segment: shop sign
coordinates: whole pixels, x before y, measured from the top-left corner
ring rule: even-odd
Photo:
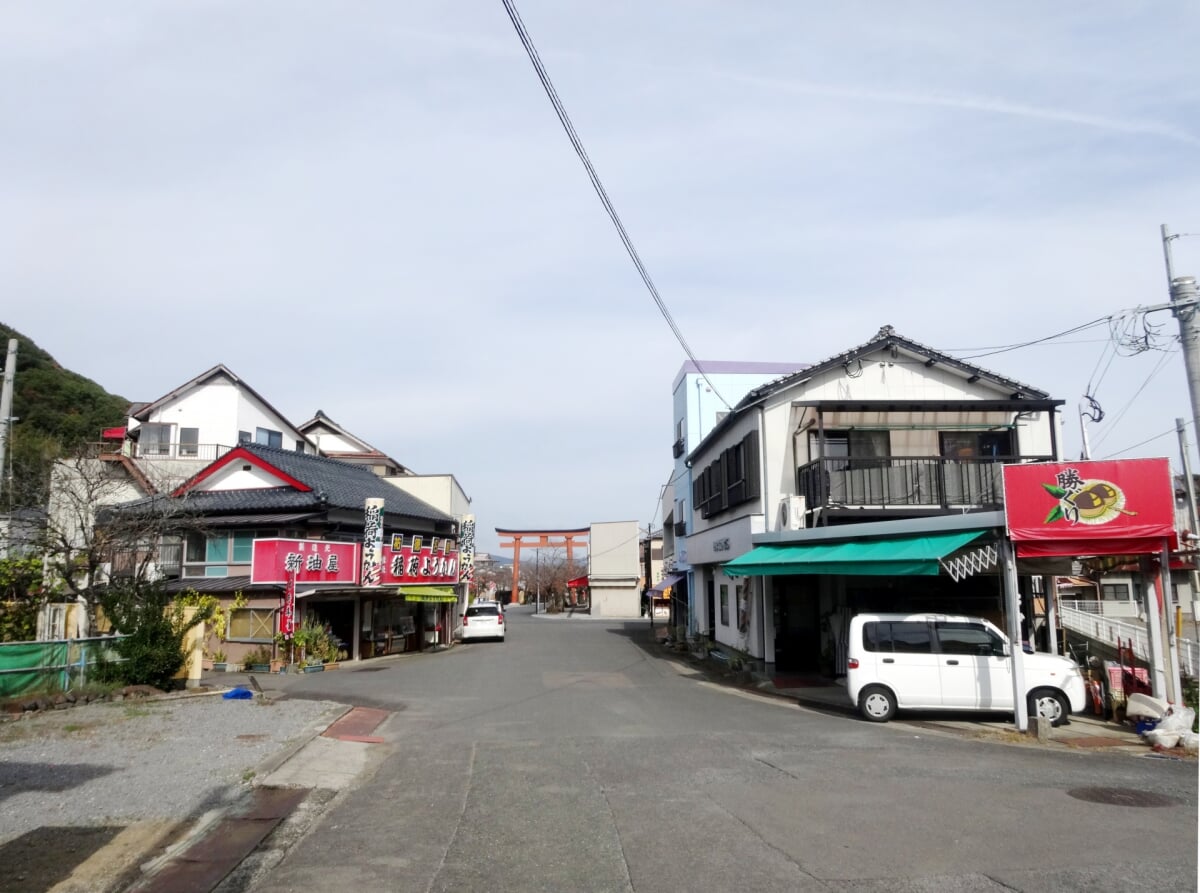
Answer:
[[[362,568],[360,579],[362,587],[377,587],[381,585],[384,500],[380,498],[365,499],[363,535]]]
[[[460,529],[459,546],[459,558],[460,582],[469,584],[474,581],[475,530],[476,526],[474,515],[465,515]]]
[[[1003,465],[1006,524],[1020,556],[1062,556],[1159,553],[1165,538],[1173,549],[1176,543],[1174,492],[1167,458]]]
[[[254,540],[252,547],[251,582],[258,584],[282,584],[287,583],[289,572],[294,572],[296,582],[300,584],[325,583],[342,583],[354,585],[357,581],[359,547],[357,543],[326,541],[267,538]]]
[[[434,537],[430,538],[427,545],[424,536],[396,534],[382,547],[381,585],[443,584],[456,585],[459,581],[460,557],[454,539]]]

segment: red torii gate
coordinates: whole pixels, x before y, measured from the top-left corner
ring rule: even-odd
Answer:
[[[573,553],[576,546],[587,547],[590,528],[582,528],[559,530],[514,530],[495,528],[496,533],[501,539],[499,548],[513,547],[513,569],[512,598],[516,598],[519,591],[520,553],[522,548],[555,548],[565,546],[567,553],[568,569],[573,565]],[[507,540],[502,538],[511,537]]]

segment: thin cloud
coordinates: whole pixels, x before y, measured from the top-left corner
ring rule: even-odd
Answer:
[[[1114,132],[1155,136],[1193,146],[1200,146],[1200,137],[1185,130],[1160,122],[1146,120],[1115,118],[1070,110],[1036,106],[999,99],[975,96],[878,90],[775,78],[711,69],[707,74],[721,80],[766,88],[781,92],[888,104],[927,107],[937,107],[1065,123]]]

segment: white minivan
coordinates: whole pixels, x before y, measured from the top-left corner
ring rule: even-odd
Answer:
[[[1012,661],[1008,639],[997,627],[983,618],[936,614],[879,613],[854,615],[850,622],[846,681],[849,697],[868,721],[887,722],[899,709],[1013,711]],[[1085,706],[1085,684],[1077,665],[1071,659],[1048,654],[1023,654],[1024,679],[1030,717],[1044,716],[1058,726]]]

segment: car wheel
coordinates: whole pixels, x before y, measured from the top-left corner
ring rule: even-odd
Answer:
[[[886,722],[893,718],[897,709],[895,696],[888,688],[878,685],[866,686],[860,693],[858,706],[863,717],[872,722]]]
[[[1037,689],[1030,693],[1028,700],[1028,710],[1030,718],[1035,720],[1039,717],[1044,717],[1050,720],[1052,726],[1060,726],[1067,723],[1070,715],[1070,705],[1063,693],[1053,689]]]

